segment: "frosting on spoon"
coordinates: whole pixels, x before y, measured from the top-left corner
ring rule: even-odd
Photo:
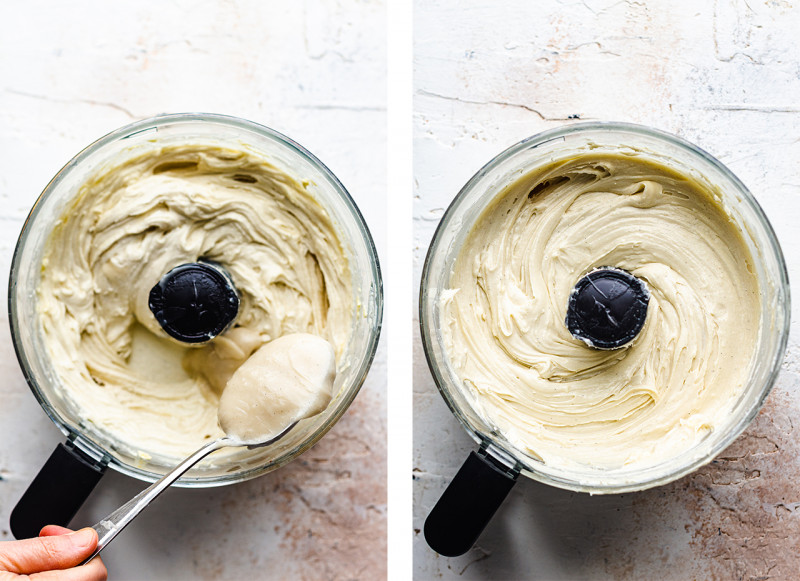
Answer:
[[[220,425],[227,435],[246,444],[259,444],[275,438],[296,422],[322,412],[331,401],[335,372],[335,358],[333,348],[329,342],[317,336],[304,333],[297,333],[283,336],[262,346],[236,370],[228,381],[220,399],[218,414]]]

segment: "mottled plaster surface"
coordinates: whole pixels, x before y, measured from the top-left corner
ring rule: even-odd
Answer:
[[[5,286],[15,242],[27,213],[48,181],[72,156],[100,136],[131,121],[169,112],[200,111],[237,115],[272,127],[295,139],[320,158],[347,187],[370,225],[381,258],[385,251],[385,2],[381,0],[312,0],[279,3],[254,0],[161,2],[146,0],[107,3],[34,0],[0,4],[0,298],[0,530],[0,540],[9,539],[8,518],[12,507],[62,436],[38,406],[19,371],[8,331]],[[330,433],[297,461],[252,481],[216,489],[168,491],[102,553],[112,579],[247,579],[370,580],[386,578],[386,354],[382,343],[371,371],[356,401]],[[72,522],[76,526],[92,525],[140,490],[143,483],[110,472]]]
[[[675,133],[703,147],[732,169],[759,199],[783,246],[791,281],[800,281],[800,106],[800,52],[795,41],[800,12],[788,2],[686,1],[668,3],[627,1],[462,2],[439,0],[415,3],[415,111],[414,270],[417,284],[429,241],[444,210],[461,187],[484,163],[513,143],[545,129],[580,120],[615,120],[646,124]],[[414,353],[414,571],[417,579],[672,580],[794,580],[800,570],[800,420],[800,329],[793,323],[787,357],[771,395],[750,428],[712,463],[677,482],[640,493],[596,497],[559,490],[525,479],[519,482],[473,549],[461,558],[441,558],[427,547],[420,531],[427,514],[474,444],[446,408],[429,374],[418,336]]]

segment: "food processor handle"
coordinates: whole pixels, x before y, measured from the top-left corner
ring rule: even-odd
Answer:
[[[459,470],[427,518],[424,527],[425,538],[430,547],[441,555],[452,557],[464,554],[470,549],[503,501],[515,483],[519,472],[517,468],[508,468],[488,454],[477,453],[473,451]]]
[[[90,494],[106,470],[106,463],[97,461],[77,449],[70,440],[63,444],[59,444],[29,486],[12,511],[10,518],[10,529],[16,539],[20,539],[36,537],[45,525],[54,524],[66,527]]]

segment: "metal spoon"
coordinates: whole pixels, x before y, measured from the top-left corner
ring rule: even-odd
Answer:
[[[206,444],[184,460],[171,471],[92,527],[98,534],[98,543],[94,553],[81,564],[86,564],[97,555],[137,516],[157,497],[187,471],[203,458],[215,451],[228,446],[246,446],[250,449],[266,446],[275,442],[288,433],[298,422],[294,422],[277,436],[265,442],[256,444],[247,444],[228,436],[217,439]]]

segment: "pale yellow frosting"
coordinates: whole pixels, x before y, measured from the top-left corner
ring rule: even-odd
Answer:
[[[574,470],[643,468],[682,454],[722,424],[745,388],[759,325],[758,283],[752,269],[752,259],[739,231],[714,194],[695,180],[636,155],[589,154],[531,171],[500,192],[475,223],[463,245],[442,302],[446,352],[476,410],[490,426],[521,451],[552,466]],[[593,268],[605,266],[621,268],[644,280],[651,294],[644,328],[632,344],[617,351],[596,350],[571,336],[564,323],[568,298],[576,282]]]
[[[305,333],[296,333],[282,336],[262,346],[245,361],[229,378],[220,399],[218,415],[220,425],[226,434],[237,441],[248,444],[262,444],[279,436],[298,421],[318,414],[325,410],[331,401],[336,368],[334,351],[330,343],[318,336]]]
[[[47,348],[66,398],[76,405],[85,421],[117,445],[146,457],[156,454],[183,458],[210,439],[224,435],[216,422],[219,394],[232,374],[261,344],[290,333],[312,333],[329,341],[341,358],[349,336],[353,305],[349,265],[330,217],[302,183],[253,154],[213,146],[187,143],[144,152],[102,171],[86,183],[64,213],[47,242],[38,293],[38,308]],[[149,291],[168,270],[202,258],[219,263],[228,271],[242,300],[236,326],[203,348],[193,349],[170,340],[148,308]]]

